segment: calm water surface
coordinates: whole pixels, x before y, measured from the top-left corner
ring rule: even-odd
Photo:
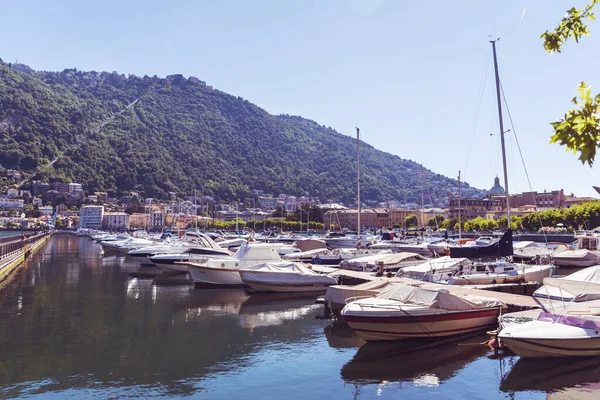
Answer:
[[[194,289],[186,285],[155,285],[151,279],[130,277],[136,266],[123,258],[103,257],[99,246],[87,238],[61,235],[52,238],[43,251],[32,258],[0,292],[0,398],[32,397],[47,398],[138,398],[143,397],[180,398],[184,397],[264,399],[333,398],[337,399],[414,398],[483,399],[600,398],[600,359],[523,362],[513,355],[498,361],[486,347],[479,345],[486,337],[477,337],[440,347],[409,350],[406,344],[365,344],[343,323],[333,323],[323,318],[322,306],[314,305],[314,298],[256,294],[252,295],[238,289]]]

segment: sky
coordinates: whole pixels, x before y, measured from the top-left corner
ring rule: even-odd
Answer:
[[[498,121],[490,38],[496,39],[500,77],[514,126],[513,130],[505,110],[506,148],[510,193],[564,189],[567,194],[599,197],[591,185],[600,185],[598,170],[581,164],[576,155],[549,141],[553,131],[549,123],[564,116],[581,80],[591,85],[594,93],[600,92],[600,21],[590,25],[592,36],[566,43],[561,54],[550,55],[543,50],[540,34],[557,26],[565,11],[572,6],[583,7],[586,1],[512,0],[508,2],[481,0],[415,2],[400,0],[280,0],[112,1],[85,2],[68,0],[58,2],[0,0],[0,58],[7,62],[18,61],[39,70],[57,71],[74,67],[80,70],[115,71],[126,74],[164,76],[176,73],[196,77],[221,90],[245,98],[273,114],[299,115],[351,136],[359,125],[363,140],[377,148],[417,162],[437,173],[456,178],[460,169],[462,180],[478,188],[491,189],[496,174],[503,180]],[[530,181],[530,187],[517,145],[517,139]]]

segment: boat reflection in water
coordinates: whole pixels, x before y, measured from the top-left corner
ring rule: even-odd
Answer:
[[[251,331],[256,328],[282,325],[285,321],[296,320],[306,317],[310,313],[320,309],[322,305],[313,303],[315,298],[314,294],[299,293],[254,293],[241,306],[239,312],[239,322],[241,327]]]
[[[219,316],[234,315],[238,314],[242,305],[250,296],[244,289],[238,288],[195,289],[190,287],[191,290],[189,296],[183,301],[174,305],[174,314],[173,318],[174,322],[209,321]]]
[[[330,347],[339,349],[350,348],[357,348],[363,346],[366,342],[350,328],[350,327],[342,318],[334,320],[324,328],[324,333]]]
[[[453,377],[457,372],[476,359],[483,356],[491,350],[481,344],[487,338],[478,334],[476,336],[445,339],[444,340],[423,338],[409,339],[397,342],[370,342],[361,347],[351,361],[344,365],[341,371],[341,376],[346,383],[363,384],[402,382],[411,382],[418,386],[436,386]]]
[[[559,360],[539,359],[519,359],[511,369],[509,373],[501,380],[500,390],[508,393],[538,391],[552,393],[548,398],[554,396],[565,399],[600,398],[600,359],[596,357],[586,358],[574,357],[572,358],[563,358]]]

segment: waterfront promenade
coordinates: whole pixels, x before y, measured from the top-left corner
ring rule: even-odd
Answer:
[[[16,268],[28,257],[35,252],[47,241],[51,234],[50,232],[38,233],[33,233],[27,232],[27,234],[23,233],[19,235],[8,236],[0,238],[0,283],[4,281],[10,274]]]

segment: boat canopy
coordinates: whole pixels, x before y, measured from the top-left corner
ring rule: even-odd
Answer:
[[[476,296],[462,295],[455,295],[442,290],[429,290],[411,286],[393,284],[383,289],[376,297],[381,298],[398,301],[405,304],[411,304],[420,305],[452,311],[466,311],[476,309],[500,307],[506,307],[504,303],[499,300]]]
[[[337,279],[327,275],[317,273],[302,264],[290,262],[281,262],[277,263],[263,263],[250,266],[240,271],[243,280],[258,281],[265,283],[272,283],[285,282],[290,284],[307,282],[314,283],[320,283],[332,285],[337,283]]]
[[[246,271],[250,271],[271,272],[288,273],[292,273],[312,275],[317,274],[305,266],[301,264],[292,262],[282,262],[278,263],[265,263],[253,265],[243,269]]]
[[[577,250],[569,250],[563,251],[555,255],[555,257],[563,259],[581,259],[596,258],[600,258],[598,254],[586,249],[579,249]]]
[[[449,256],[445,256],[429,260],[421,264],[407,267],[401,269],[398,275],[407,276],[420,279],[427,274],[430,273],[434,274],[454,271],[458,269],[462,266],[467,266],[472,264],[470,260],[466,258],[452,258]]]
[[[336,285],[330,286],[325,294],[324,299],[329,308],[332,308],[336,304],[342,305],[346,303],[347,299],[359,297],[370,297],[376,295],[383,288],[391,284],[390,282],[382,280],[374,280],[361,284],[352,286],[348,285]]]
[[[600,299],[600,293],[589,293],[589,286],[585,289],[585,293],[581,293],[573,290],[577,289],[572,285],[564,285],[565,281],[574,281],[584,283],[592,283],[595,285],[600,285],[600,266],[593,266],[581,270],[560,279],[559,282],[559,286],[545,285],[537,289],[532,296],[536,297],[570,301],[574,299],[576,302]]]
[[[589,281],[577,281],[564,278],[544,278],[543,282],[545,286],[557,288],[560,291],[571,293],[577,295],[600,295],[600,283],[593,282]]]

